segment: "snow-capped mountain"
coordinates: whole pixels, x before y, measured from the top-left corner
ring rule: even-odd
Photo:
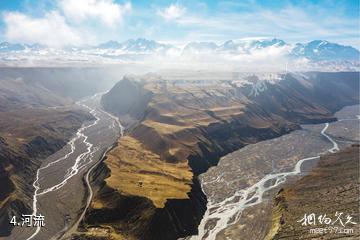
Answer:
[[[139,38],[135,40],[133,39],[127,40],[127,41],[123,43],[123,50],[133,52],[157,52],[165,50],[170,48],[174,46],[172,46],[167,44],[163,44],[155,41],[153,40],[148,40],[143,38]]]
[[[251,48],[255,48],[257,49],[264,48],[272,46],[277,47],[281,47],[287,45],[283,40],[274,38],[275,39],[261,40],[255,40],[251,42]]]
[[[167,44],[160,43],[153,40],[148,40],[143,38],[139,38],[137,39],[130,39],[124,42],[120,43],[116,41],[111,41],[104,43],[98,45],[97,48],[102,49],[106,49],[121,50],[125,52],[136,53],[146,53],[159,52],[164,51],[170,48],[173,48],[174,46]]]
[[[305,57],[312,60],[359,60],[359,51],[351,46],[345,46],[335,43],[331,43],[327,41],[321,40],[315,40],[305,44],[297,43],[293,49],[291,54],[296,57],[300,56]]]
[[[281,47],[287,45],[283,40],[275,39],[265,39],[263,40],[238,40],[240,41],[229,40],[220,45],[213,42],[192,42],[186,45],[183,50],[186,53],[197,53],[212,52],[223,53],[242,54],[246,53],[247,55],[253,51],[263,49],[269,47]]]
[[[274,38],[273,39],[237,41],[231,40],[227,41],[220,45],[210,42],[192,42],[185,46],[184,51],[189,52],[189,51],[198,52],[210,52],[238,54],[250,54],[259,50],[270,48],[284,48],[287,52],[286,54],[291,57],[296,58],[302,57],[312,61],[333,60],[352,61],[358,61],[360,56],[359,50],[350,46],[346,46],[322,40],[316,40],[306,43],[289,44],[282,40]]]
[[[183,53],[198,53],[207,52],[241,54],[250,54],[255,51],[272,47],[273,48],[280,48],[286,46],[290,48],[289,55],[293,57],[304,57],[310,60],[316,61],[321,60],[359,60],[359,50],[356,49],[350,46],[346,46],[322,40],[316,40],[306,43],[297,43],[293,45],[287,43],[282,40],[274,38],[275,39],[253,40],[242,40],[238,41],[230,40],[218,45],[213,42],[191,42],[181,49]],[[110,41],[94,46],[78,46],[64,47],[62,50],[71,52],[83,50],[85,49],[90,52],[95,49],[108,50],[121,50],[120,53],[161,53],[173,48],[177,49],[175,45],[160,43],[155,41],[142,38],[130,39],[124,42]],[[25,50],[32,51],[48,48],[46,46],[38,44],[23,44],[4,42],[0,44],[0,52],[4,52],[21,51]]]
[[[231,52],[236,53],[249,53],[255,50],[258,50],[270,47],[282,47],[286,45],[288,45],[282,40],[274,38],[275,39],[254,40],[244,40],[236,41],[230,40],[225,42],[220,46],[219,47],[219,51]]]
[[[302,43],[290,44],[280,39],[242,40],[230,40],[220,44],[212,42],[191,42],[181,48],[176,46],[142,38],[130,39],[124,42],[110,41],[94,46],[68,46],[61,48],[48,47],[40,44],[15,44],[7,42],[0,43],[0,64],[16,63],[17,59],[24,61],[28,60],[32,63],[39,61],[47,62],[60,61],[65,64],[66,60],[73,62],[90,62],[95,65],[96,62],[107,63],[125,62],[129,61],[134,62],[141,61],[145,58],[149,61],[156,59],[164,60],[170,57],[166,62],[173,61],[181,61],[188,63],[192,61],[205,62],[209,60],[213,62],[229,62],[238,61],[236,64],[244,62],[260,62],[271,63],[276,60],[281,60],[283,65],[288,61],[293,61],[294,65],[305,64],[310,65],[314,63],[322,68],[325,66],[333,66],[337,69],[346,66],[352,69],[357,68],[360,64],[359,57],[360,55],[359,50],[350,46],[346,46],[321,40],[316,40],[306,43]]]

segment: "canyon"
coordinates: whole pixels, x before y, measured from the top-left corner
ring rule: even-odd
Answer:
[[[327,142],[333,139],[341,148],[357,141],[351,134],[354,127],[353,116],[348,114],[356,112],[352,107],[347,113],[337,112],[345,106],[359,104],[359,80],[357,72],[318,72],[263,74],[242,74],[233,80],[200,79],[183,77],[167,79],[155,74],[139,75],[127,75],[115,85],[116,71],[108,73],[109,79],[103,86],[101,74],[94,69],[19,69],[3,68],[0,89],[0,149],[0,175],[2,182],[0,189],[0,235],[5,239],[161,239],[167,240],[183,238],[210,239],[208,230],[213,228],[220,229],[213,237],[223,239],[255,233],[263,237],[271,233],[281,236],[287,225],[279,229],[279,198],[283,199],[280,189],[282,181],[268,181],[265,185],[277,185],[261,197],[266,200],[245,210],[254,219],[265,211],[271,217],[261,224],[253,225],[250,218],[230,218],[230,224],[217,228],[218,220],[207,218],[214,202],[220,202],[233,195],[236,189],[246,189],[267,174],[280,174],[291,171],[299,159],[315,156],[328,149]],[[46,218],[46,228],[23,228],[9,224],[12,217],[41,212]],[[300,174],[309,174],[318,161],[305,161]],[[294,183],[299,178],[290,176],[286,183]],[[246,231],[249,226],[260,227],[259,231]],[[76,82],[71,79],[74,74],[81,76]],[[101,92],[114,85],[108,92]],[[87,78],[89,83],[82,89]],[[265,157],[265,152],[272,153]]]
[[[103,96],[101,101],[105,110],[119,117],[126,128],[125,136],[119,139],[116,147],[109,152],[106,158],[93,172],[94,182],[97,186],[93,199],[83,221],[83,238],[148,239],[171,239],[184,238],[198,233],[198,227],[206,210],[207,201],[199,183],[198,176],[217,164],[220,158],[232,152],[263,140],[272,139],[302,128],[302,124],[318,124],[336,121],[334,113],[345,106],[359,103],[359,88],[358,73],[345,72],[331,73],[308,72],[283,74],[277,79],[260,80],[254,75],[247,76],[245,84],[238,84],[231,81],[222,81],[214,84],[203,81],[168,81],[164,80],[148,81],[140,78],[126,77]],[[259,166],[259,172],[264,170]]]

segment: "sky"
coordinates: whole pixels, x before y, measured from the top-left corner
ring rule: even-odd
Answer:
[[[154,1],[90,0],[0,0],[0,41],[7,41],[15,43],[38,43],[53,46],[96,44],[110,40],[124,41],[130,38],[144,38],[176,44],[183,44],[193,41],[212,41],[221,43],[227,40],[266,38],[278,38],[290,43],[301,42],[306,42],[317,39],[326,40],[360,48],[359,33],[359,0],[323,0],[301,1],[281,0],[277,1],[269,0],[215,1],[211,0],[203,1],[180,0],[176,1]]]

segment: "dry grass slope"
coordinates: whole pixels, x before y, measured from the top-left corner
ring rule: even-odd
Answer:
[[[163,208],[167,199],[184,199],[188,198],[187,193],[191,190],[190,183],[193,175],[186,161],[175,163],[168,163],[161,161],[160,156],[144,148],[140,142],[129,136],[124,136],[119,142],[118,147],[109,152],[108,157],[105,162],[111,171],[111,176],[105,180],[108,186],[117,190],[125,195],[129,195],[142,196],[151,199],[156,207]]]

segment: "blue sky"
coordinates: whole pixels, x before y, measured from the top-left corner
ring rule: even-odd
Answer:
[[[44,44],[58,46],[74,44],[95,44],[109,40],[115,40],[122,41],[127,39],[140,37],[179,44],[191,41],[210,41],[221,42],[232,39],[274,37],[279,38],[291,43],[296,42],[305,42],[316,39],[322,39],[354,46],[359,48],[359,4],[358,0],[346,1],[334,1],[330,0],[314,1],[272,1],[268,0],[260,1],[253,0],[233,1],[192,1],[188,0],[168,1],[151,1],[85,0],[0,0],[1,17],[0,22],[0,40],[4,41],[32,43],[38,42]]]

